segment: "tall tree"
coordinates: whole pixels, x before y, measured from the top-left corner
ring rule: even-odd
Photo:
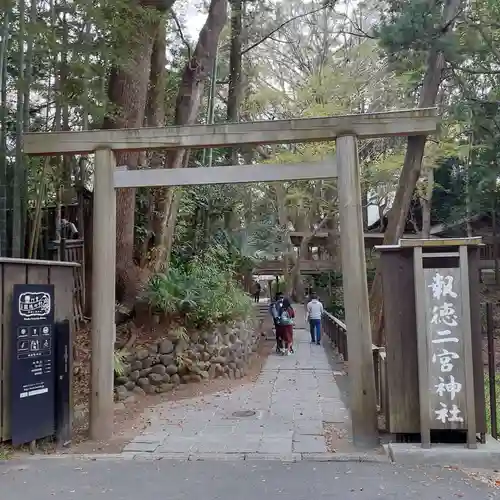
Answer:
[[[175,125],[189,125],[195,123],[197,119],[205,84],[211,73],[220,35],[227,21],[227,0],[211,0],[207,19],[200,33],[195,50],[185,65],[177,97],[175,113]],[[155,236],[157,244],[151,258],[151,269],[157,270],[162,267],[168,268],[180,198],[175,189],[166,187],[155,190],[155,212],[159,220],[155,225],[157,231]],[[166,168],[181,168],[186,165],[189,157],[189,151],[178,149],[166,154]]]
[[[424,28],[429,29],[425,34],[429,42],[429,46],[425,71],[419,97],[418,106],[422,108],[433,107],[436,103],[446,61],[445,50],[447,39],[453,31],[457,16],[462,8],[462,0],[446,0],[442,2],[433,2],[430,11],[433,16],[429,16],[429,7],[428,3],[412,0],[407,0],[403,3],[397,2],[397,11],[393,11],[393,23],[385,25],[385,40],[390,46],[395,47],[400,39],[396,36],[391,40],[391,36],[396,35],[413,24],[413,30],[403,34],[403,43],[414,44],[422,43],[418,38],[408,39],[412,35],[422,34],[418,30]],[[389,214],[388,224],[384,236],[384,244],[396,244],[403,234],[410,205],[420,174],[427,136],[408,136],[407,148],[400,177],[393,204]],[[371,288],[372,332],[375,343],[379,344],[383,342],[382,336],[383,328],[383,303],[381,277],[379,269]],[[428,26],[430,17],[435,24]]]
[[[126,19],[129,29],[125,31],[115,31],[115,41],[121,50],[120,57],[116,58],[111,69],[108,86],[108,94],[110,111],[104,121],[103,128],[141,128],[144,123],[153,48],[164,15],[172,6],[175,0],[164,0],[158,1],[142,0],[138,3],[132,1],[122,7],[117,5],[118,12],[111,6],[109,14],[111,19],[118,14]],[[125,308],[131,309],[136,299],[138,287],[142,281],[141,270],[134,260],[135,188],[117,190],[117,252],[116,256],[118,296]],[[117,165],[125,165],[130,169],[138,168],[139,154],[135,152],[121,152],[116,155]]]

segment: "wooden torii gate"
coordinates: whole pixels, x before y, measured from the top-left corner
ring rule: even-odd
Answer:
[[[378,441],[376,402],[362,218],[360,175],[358,160],[357,139],[391,136],[426,135],[437,131],[437,109],[429,108],[380,113],[270,121],[172,127],[65,132],[28,133],[23,136],[24,153],[30,155],[95,154],[92,295],[92,351],[90,421],[91,438],[99,440],[110,438],[113,431],[113,355],[115,332],[116,188],[263,182],[333,178],[337,176],[341,231],[341,247],[349,357],[350,401],[354,443],[360,447],[374,446]],[[227,167],[131,170],[116,166],[114,151],[185,148],[205,148],[244,145],[329,141],[336,140],[336,162],[322,163],[236,165]]]

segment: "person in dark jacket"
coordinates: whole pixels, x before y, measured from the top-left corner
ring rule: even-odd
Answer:
[[[275,300],[270,303],[269,310],[272,317],[275,329],[276,337],[276,352],[279,353],[281,352],[283,347],[283,343],[279,333],[278,325],[279,313],[284,297],[283,293],[279,292],[275,295]]]
[[[261,286],[259,282],[256,282],[255,286],[254,297],[254,302],[258,303],[260,300]]]

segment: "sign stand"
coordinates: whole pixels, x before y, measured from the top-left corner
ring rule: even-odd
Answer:
[[[71,398],[71,358],[70,360],[71,347],[70,322],[66,320],[55,324],[56,335],[56,344],[55,348],[56,352],[55,359],[57,379],[56,380],[55,403],[55,423],[56,441],[59,446],[67,447],[71,442],[72,426],[70,406]]]
[[[421,443],[423,448],[431,448],[431,430],[467,430],[467,448],[477,448],[471,325],[468,258],[467,241],[453,240],[449,241],[431,240],[400,240],[400,246],[413,246],[417,332],[420,411]]]
[[[11,323],[11,423],[12,445],[18,445],[34,441],[54,434],[55,419],[54,396],[55,392],[54,385],[55,380],[54,371],[54,285],[20,284],[13,287]]]

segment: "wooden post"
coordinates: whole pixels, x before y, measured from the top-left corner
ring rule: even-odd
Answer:
[[[430,428],[431,424],[429,410],[429,383],[427,335],[427,321],[425,305],[425,294],[427,290],[425,288],[422,247],[415,247],[413,256],[414,274],[415,303],[417,331],[418,361],[418,374],[419,396],[420,420],[421,448],[431,448],[431,439]]]
[[[464,362],[467,418],[467,447],[473,449],[477,449],[476,428],[476,411],[475,406],[474,383],[473,358],[470,301],[469,269],[468,260],[468,246],[461,246],[459,249],[459,259],[461,291],[460,295],[462,300],[462,316],[464,351]],[[497,260],[497,255],[494,259]]]
[[[114,419],[113,388],[115,321],[115,272],[116,250],[116,201],[114,183],[115,157],[112,149],[100,149],[95,152],[93,216],[93,257],[92,280],[92,328],[91,345],[92,349],[91,366],[90,429],[91,439],[96,440],[108,439],[112,436]]]
[[[350,399],[354,444],[358,447],[375,447],[378,443],[378,433],[375,386],[367,281],[361,199],[360,177],[356,136],[349,135],[336,138],[336,153],[338,173],[338,189],[341,231],[341,248],[344,301],[349,359]]]

